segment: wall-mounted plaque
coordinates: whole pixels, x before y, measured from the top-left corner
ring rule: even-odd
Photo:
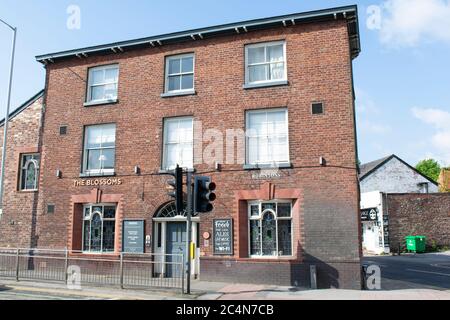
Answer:
[[[145,239],[144,231],[144,227],[145,221],[141,220],[125,220],[123,223],[123,244],[122,248],[124,253],[144,253]]]
[[[215,219],[213,222],[213,239],[214,255],[233,255],[233,219]]]
[[[361,210],[361,221],[377,221],[378,219],[378,208],[368,208],[370,209],[365,209]]]

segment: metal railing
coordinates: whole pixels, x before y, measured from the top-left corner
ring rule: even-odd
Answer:
[[[71,287],[87,285],[114,286],[122,288],[141,288],[180,289],[184,294],[185,280],[185,262],[183,254],[170,255],[166,254],[131,254],[127,253],[98,255],[91,253],[84,253],[80,251],[64,250],[30,249],[18,249],[0,248],[0,278],[12,278],[17,281],[24,280],[56,281],[65,283]]]

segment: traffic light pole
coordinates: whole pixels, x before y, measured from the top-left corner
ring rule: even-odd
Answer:
[[[192,231],[192,223],[193,205],[192,184],[192,180],[193,172],[187,172],[187,269],[186,267],[187,273],[187,280],[186,293],[191,294],[191,265],[192,260],[191,253]]]

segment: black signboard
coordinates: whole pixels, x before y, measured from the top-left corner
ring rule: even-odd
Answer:
[[[233,255],[233,219],[217,219],[213,221],[213,231],[214,251],[214,255]]]
[[[128,253],[144,253],[145,236],[144,235],[144,220],[127,220],[123,222],[123,252]]]
[[[361,221],[378,221],[378,209],[376,208],[368,208],[370,209],[365,209],[361,210]]]
[[[389,218],[387,215],[383,215],[383,219],[384,243],[385,247],[389,248],[390,247],[389,238]]]

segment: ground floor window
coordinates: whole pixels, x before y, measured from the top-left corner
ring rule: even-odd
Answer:
[[[254,202],[249,202],[249,227],[250,255],[254,257],[263,256],[292,256],[292,202],[288,201],[280,201],[268,202],[256,201]]]
[[[86,252],[100,253],[109,252],[114,252],[115,243],[116,205],[84,205],[83,228],[83,251]]]

